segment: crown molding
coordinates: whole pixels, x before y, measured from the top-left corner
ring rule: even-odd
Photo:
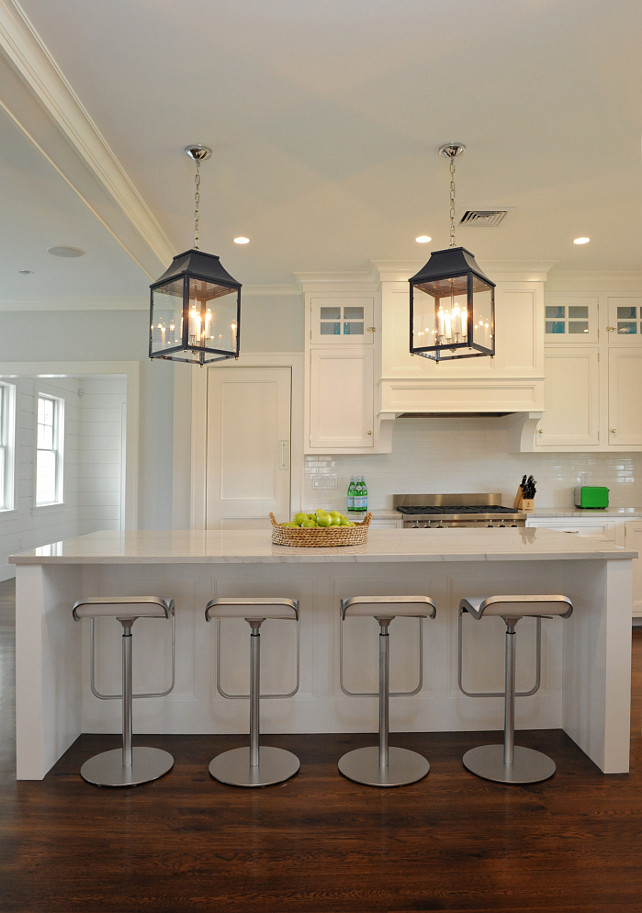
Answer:
[[[125,311],[148,310],[150,305],[148,294],[116,298],[109,296],[80,296],[76,297],[50,296],[45,298],[23,299],[0,299],[0,312],[63,311]],[[258,286],[244,285],[242,289],[242,299],[267,298],[301,297],[302,291],[293,285]]]
[[[39,311],[88,311],[97,312],[102,311],[149,310],[149,296],[131,296],[120,298],[96,296],[90,297],[70,297],[52,296],[47,298],[14,300],[8,299],[0,300],[0,312],[11,312],[15,313]]]

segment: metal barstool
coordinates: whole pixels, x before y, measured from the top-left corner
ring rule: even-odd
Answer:
[[[170,770],[174,762],[173,756],[164,750],[151,747],[132,747],[132,698],[164,697],[174,688],[175,672],[175,618],[174,601],[152,596],[137,596],[132,597],[100,597],[81,599],[73,606],[73,618],[77,621],[89,617],[91,625],[90,682],[92,692],[99,700],[122,700],[122,749],[108,750],[92,757],[81,766],[80,774],[86,781],[95,785],[107,787],[135,786],[157,779]],[[172,670],[170,687],[161,692],[132,694],[132,625],[140,617],[172,619]],[[103,694],[97,688],[95,682],[95,619],[101,617],[114,617],[122,624],[122,692],[118,694]]]
[[[250,704],[249,746],[226,751],[211,760],[208,771],[218,781],[228,785],[251,787],[267,786],[282,782],[296,774],[300,766],[299,757],[288,751],[274,747],[259,746],[260,730],[259,710],[261,698],[281,698],[290,697],[298,691],[299,677],[298,601],[284,598],[246,598],[229,597],[211,600],[206,606],[205,619],[243,618],[251,627],[250,678],[249,695],[231,694],[224,691],[221,684],[220,629],[217,641],[217,690],[225,698],[249,698]],[[297,678],[295,688],[286,694],[260,694],[260,629],[264,619],[291,620],[297,622]]]
[[[514,745],[515,719],[515,698],[534,694],[539,689],[541,674],[541,618],[557,616],[567,619],[572,614],[573,606],[569,599],[562,595],[504,595],[487,597],[468,597],[461,599],[459,607],[459,634],[458,638],[459,688],[465,695],[473,697],[504,697],[504,743],[480,746],[467,751],[462,760],[468,770],[482,778],[506,784],[523,784],[539,782],[550,778],[556,771],[555,762],[544,753],[531,749]],[[506,625],[505,646],[505,687],[503,692],[470,692],[464,688],[462,678],[462,619],[466,612],[478,620],[486,616],[500,616]],[[537,618],[536,665],[536,682],[529,691],[515,692],[516,623],[524,616]]]
[[[359,596],[341,599],[340,682],[343,693],[352,696],[377,696],[379,701],[379,746],[370,746],[350,751],[343,755],[338,762],[339,771],[347,778],[365,785],[380,787],[393,787],[410,784],[423,778],[431,768],[426,758],[414,751],[389,746],[389,696],[408,696],[418,693],[423,684],[423,645],[420,629],[419,644],[419,684],[411,691],[391,693],[389,689],[389,625],[396,616],[417,617],[421,625],[421,618],[434,618],[436,611],[434,602],[427,596]],[[379,640],[379,689],[377,693],[362,693],[350,691],[343,684],[343,621],[350,616],[373,616],[380,625]]]

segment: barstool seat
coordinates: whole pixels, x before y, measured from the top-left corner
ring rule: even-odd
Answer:
[[[82,765],[80,772],[84,780],[95,785],[107,787],[118,787],[139,785],[159,778],[172,768],[174,761],[173,756],[164,750],[150,747],[132,747],[132,698],[163,697],[170,693],[174,686],[175,656],[174,601],[154,596],[96,597],[81,599],[73,606],[73,617],[76,622],[89,617],[91,624],[91,647],[90,668],[91,690],[96,697],[103,700],[118,699],[122,700],[122,748],[106,751],[92,757]],[[161,692],[138,694],[132,694],[132,627],[137,618],[172,619],[172,679],[169,688]],[[118,694],[103,694],[95,686],[95,639],[94,620],[101,617],[114,617],[122,626],[122,692]]]
[[[567,619],[572,614],[573,606],[569,599],[562,595],[500,595],[484,597],[465,597],[460,600],[459,611],[459,686],[463,693],[472,697],[504,697],[504,743],[479,746],[466,752],[462,760],[465,767],[477,776],[496,782],[511,784],[523,784],[540,782],[549,778],[556,772],[555,762],[544,753],[514,744],[515,720],[515,698],[534,694],[539,689],[541,666],[541,619],[557,616]],[[467,613],[478,620],[486,616],[500,616],[506,625],[505,646],[505,686],[503,692],[472,692],[464,689],[462,679],[462,616]],[[537,619],[537,652],[536,681],[534,687],[524,692],[515,692],[516,624],[523,617],[533,617]]]
[[[229,695],[222,689],[220,673],[220,630],[218,639],[217,690],[224,697],[249,697],[250,705],[249,746],[226,751],[212,759],[209,766],[210,775],[223,784],[247,787],[267,786],[283,782],[298,773],[300,765],[298,757],[291,752],[279,748],[260,745],[260,637],[260,628],[265,619],[297,621],[297,645],[298,641],[298,601],[280,597],[255,598],[228,597],[211,600],[206,606],[205,619],[242,618],[249,624],[251,631],[250,674],[250,695]],[[291,697],[298,689],[299,656],[297,647],[297,682],[294,690],[285,694],[262,695],[271,698]]]
[[[370,746],[353,750],[343,755],[338,762],[339,771],[347,778],[361,784],[378,787],[393,787],[410,784],[424,778],[430,769],[429,761],[419,753],[402,748],[389,746],[389,625],[396,616],[423,618],[434,618],[436,611],[434,602],[428,596],[357,596],[341,600],[341,615],[342,623],[348,617],[375,617],[379,624],[379,689],[377,695],[379,702],[379,741],[377,746]],[[421,689],[423,670],[423,645],[420,631],[419,684],[413,691],[399,692],[406,695],[415,694]],[[341,629],[341,655],[340,666],[341,688],[348,695],[358,694],[346,689],[343,682],[343,623]]]

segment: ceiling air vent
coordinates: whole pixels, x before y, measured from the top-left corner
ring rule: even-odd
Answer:
[[[507,214],[507,209],[499,210],[477,210],[464,212],[458,224],[462,225],[493,228],[498,226]]]

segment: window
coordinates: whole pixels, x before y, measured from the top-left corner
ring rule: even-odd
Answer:
[[[0,383],[0,510],[12,510],[14,506],[14,460],[15,438],[15,386],[11,384]]]
[[[64,437],[64,403],[62,399],[39,393],[37,403],[36,506],[62,502],[62,444]]]

